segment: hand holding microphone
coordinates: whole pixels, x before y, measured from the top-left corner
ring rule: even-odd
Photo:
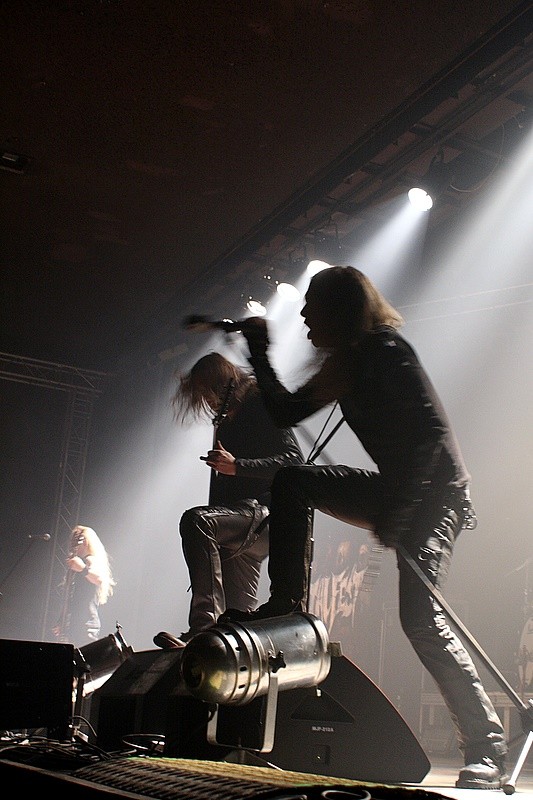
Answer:
[[[265,350],[269,343],[267,321],[262,317],[251,317],[238,321],[234,321],[230,319],[214,320],[208,317],[199,315],[195,315],[185,318],[184,323],[184,328],[192,332],[206,332],[212,330],[221,330],[226,333],[237,332],[241,332],[244,336],[251,348],[256,352]]]
[[[221,330],[227,333],[240,331],[242,323],[236,322],[230,319],[217,320],[213,320],[209,317],[200,315],[192,315],[185,318],[183,325],[185,329],[194,332],[206,332],[212,330]]]
[[[267,320],[262,317],[250,317],[243,322],[242,332],[247,341],[251,356],[261,356],[265,354],[270,342],[268,332],[268,327]]]

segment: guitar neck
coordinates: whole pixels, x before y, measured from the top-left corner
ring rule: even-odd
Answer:
[[[72,597],[76,572],[70,568],[67,568],[64,581],[62,609],[58,625],[59,633],[58,640],[64,643],[68,641],[68,633],[70,625],[70,618],[72,601]],[[85,539],[83,534],[77,532],[71,536],[67,561],[75,557],[79,554],[79,550]]]

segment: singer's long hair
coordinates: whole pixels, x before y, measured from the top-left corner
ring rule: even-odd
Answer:
[[[258,392],[255,378],[250,370],[237,366],[216,351],[201,357],[186,374],[176,373],[178,385],[170,400],[176,422],[183,422],[188,419],[201,420],[212,417],[217,412],[228,395],[228,390],[231,390],[231,406],[240,403],[251,392]]]
[[[333,402],[350,390],[350,383],[353,378],[353,359],[361,341],[367,334],[383,326],[399,329],[404,323],[403,317],[385,298],[369,278],[359,270],[350,266],[333,266],[314,275],[310,282],[306,298],[311,298],[323,308],[333,343],[326,351],[319,349],[316,373],[305,383],[310,396],[322,401]]]

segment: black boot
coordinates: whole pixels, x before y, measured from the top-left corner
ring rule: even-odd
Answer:
[[[303,611],[303,603],[295,601],[291,599],[285,600],[277,600],[270,598],[267,602],[260,606],[255,611],[249,612],[244,612],[237,609],[228,609],[218,618],[217,622],[251,622],[255,620],[259,620],[288,615],[295,612]]]
[[[468,764],[460,770],[458,778],[455,784],[457,788],[480,789],[500,789],[505,781],[505,767],[502,759],[497,759],[490,756],[484,756],[478,761]]]

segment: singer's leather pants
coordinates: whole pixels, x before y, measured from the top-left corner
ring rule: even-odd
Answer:
[[[268,602],[275,608],[304,608],[307,595],[312,539],[312,508],[354,525],[371,530],[382,506],[383,490],[381,478],[378,473],[341,466],[323,466],[305,465],[284,467],[275,476],[271,492],[269,569],[271,598]],[[399,609],[401,625],[419,658],[437,684],[451,715],[456,731],[459,746],[467,764],[479,762],[484,755],[501,761],[507,751],[503,727],[481,682],[472,659],[457,636],[450,628],[442,610],[427,588],[405,560],[398,555],[399,585]],[[455,541],[465,522],[465,490],[430,489],[418,507],[409,532],[402,536],[401,543],[436,588],[441,588],[447,577]]]
[[[216,623],[217,619],[228,606],[244,611],[252,611],[256,605],[261,565],[268,554],[268,508],[254,500],[245,500],[238,504],[226,507],[202,506],[189,509],[181,516],[180,531],[184,556],[189,570],[192,594],[189,616],[190,633],[197,633]]]

